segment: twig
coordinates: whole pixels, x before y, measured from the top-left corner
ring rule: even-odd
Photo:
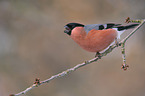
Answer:
[[[128,22],[135,23],[140,23],[129,35],[124,38],[121,42],[124,43],[137,31],[145,22],[145,19],[141,20],[131,20]]]
[[[18,96],[22,94],[24,94],[29,91],[36,87],[37,87],[45,83],[48,83],[52,80],[59,77],[62,77],[76,70],[77,69],[78,69],[84,66],[92,63],[97,61],[108,54],[108,53],[112,52],[113,49],[119,46],[115,44],[115,45],[110,46],[105,52],[101,53],[102,54],[98,57],[100,58],[96,57],[90,60],[84,62],[73,67],[62,72],[52,76],[50,78],[43,81],[39,81],[41,80],[38,78],[36,78],[34,84],[29,87],[23,91],[19,93],[15,94],[11,94],[10,96]],[[124,69],[126,68],[127,70],[128,65],[126,65],[125,52],[125,43],[128,39],[129,38],[145,23],[145,20],[137,20],[138,22],[136,23],[140,23],[138,27],[137,27],[125,38],[120,42],[119,41],[119,45],[122,45],[122,49],[123,59],[124,64],[122,66],[123,70]],[[125,19],[128,20],[130,22],[134,21],[135,23],[135,20],[130,20],[130,18],[127,18],[129,19]]]
[[[121,68],[125,70],[128,70],[126,69],[130,66],[126,64],[125,51],[125,44],[128,39],[142,26],[145,22],[145,19],[141,20],[130,20],[130,18],[128,17],[125,22],[128,23],[140,23],[130,34],[123,39],[120,43],[122,47],[122,53],[123,63]]]
[[[130,66],[126,64],[125,51],[125,43],[122,43],[121,47],[122,46],[121,48],[123,49],[121,50],[122,52],[123,63],[121,69],[128,70],[126,69]]]

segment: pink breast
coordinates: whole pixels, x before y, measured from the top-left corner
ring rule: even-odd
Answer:
[[[114,41],[117,36],[117,34],[116,30],[112,29],[102,30],[94,30],[96,29],[91,30],[87,35],[86,32],[80,28],[77,28],[79,29],[73,31],[71,37],[75,42],[79,44],[82,48],[90,52],[99,52],[105,49]]]

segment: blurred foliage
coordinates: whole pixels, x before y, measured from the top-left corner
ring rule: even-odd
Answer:
[[[67,35],[63,33],[64,28],[63,27],[66,23],[71,22],[80,22],[86,24],[105,23],[109,22],[124,23],[125,18],[129,16],[133,19],[145,19],[145,15],[144,11],[145,7],[145,0],[1,0],[0,3],[0,96],[7,96],[13,93],[17,93],[23,90],[28,87],[34,82],[35,78],[39,78],[42,80],[49,78],[49,77],[86,60],[93,58],[95,54],[87,52],[82,49],[73,41]],[[120,48],[115,49],[112,53],[95,63],[84,67],[77,71],[67,76],[52,81],[48,84],[39,87],[27,93],[27,96],[90,96],[88,95],[97,96],[144,96],[145,94],[145,58],[145,46],[144,42],[145,32],[142,30],[145,30],[144,25],[136,34],[127,41],[126,48],[127,62],[130,68],[126,71],[121,70],[122,61]],[[126,36],[130,31],[127,31],[122,37]]]

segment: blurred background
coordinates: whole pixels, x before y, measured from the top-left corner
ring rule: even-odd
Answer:
[[[25,89],[30,86],[34,82],[35,78],[40,78],[40,80],[45,80],[51,76],[63,71],[76,65],[92,58],[94,58],[95,53],[87,52],[79,47],[68,35],[64,34],[64,24],[71,22],[79,22],[84,24],[109,23],[107,22],[123,23],[128,16],[134,19],[145,19],[145,0],[0,0],[0,96],[6,96],[17,93]],[[91,64],[81,68],[78,70],[62,78],[58,78],[50,82],[32,90],[21,96],[145,96],[145,31],[145,24],[126,42],[126,54],[127,64],[131,67],[126,71],[121,70],[122,61],[121,50],[120,48],[116,48],[113,52],[109,54],[97,62]],[[125,32],[122,36],[122,38],[126,36],[131,30]]]

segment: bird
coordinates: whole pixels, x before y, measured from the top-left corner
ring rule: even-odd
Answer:
[[[95,58],[96,56],[100,56],[100,52],[101,53],[108,49],[111,45],[115,44],[117,45],[119,44],[118,41],[120,39],[120,35],[125,31],[129,29],[131,29],[139,25],[140,24],[134,24],[124,25],[124,26],[121,24],[112,23],[100,24],[92,24],[86,25],[79,23],[69,23],[64,26],[64,29],[65,27],[64,33],[68,34],[77,44],[85,50],[91,52],[96,52]]]

